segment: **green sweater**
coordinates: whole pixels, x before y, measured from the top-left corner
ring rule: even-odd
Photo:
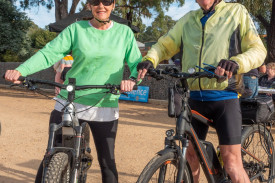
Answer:
[[[131,76],[137,77],[137,71],[136,66],[141,61],[142,57],[133,34],[130,28],[124,25],[114,22],[113,27],[107,30],[99,30],[90,26],[88,21],[80,21],[70,25],[59,34],[55,39],[50,42],[42,49],[16,69],[24,76],[29,75],[44,69],[48,68],[68,54],[71,50],[74,61],[72,67],[66,75],[66,79],[64,84],[68,84],[68,78],[76,78],[76,85],[92,85],[115,84],[120,84],[123,77],[123,74],[125,62],[127,62],[131,72]],[[86,95],[74,101],[77,103],[93,106],[99,101],[100,101],[96,106],[101,107],[118,107],[118,95],[109,94],[101,101],[100,100],[105,94],[101,93],[107,90],[94,89],[88,90],[76,91],[76,98],[80,96]],[[67,92],[62,89],[60,95],[67,97]],[[89,95],[91,93],[98,93]]]

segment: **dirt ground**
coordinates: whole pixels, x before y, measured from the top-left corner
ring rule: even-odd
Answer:
[[[55,102],[37,94],[20,90],[12,90],[4,88],[0,88],[0,119],[2,126],[2,132],[0,136],[0,183],[30,183],[34,182],[35,175],[41,160],[42,159],[46,149],[48,134],[48,125],[49,115],[54,106]],[[142,170],[150,159],[160,150],[164,147],[164,143],[165,131],[175,127],[175,119],[169,118],[167,114],[166,104],[162,102],[139,103],[122,101],[120,104],[120,116],[115,149],[116,160],[120,183],[135,183]],[[101,183],[101,175],[94,146],[92,143],[92,154],[94,158],[92,167],[88,173],[88,183]],[[215,133],[212,128],[207,138],[215,144],[217,144],[217,138]],[[206,182],[203,177],[200,182]]]

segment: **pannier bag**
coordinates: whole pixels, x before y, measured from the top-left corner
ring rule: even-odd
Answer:
[[[180,115],[182,106],[182,99],[183,89],[175,86],[168,88],[168,116],[172,118],[178,117]]]
[[[273,116],[274,110],[274,106],[273,101],[271,96],[264,95],[260,95],[255,98],[252,98],[240,99],[241,110],[242,114],[243,122],[246,123],[246,122],[261,123],[268,122],[271,118]]]

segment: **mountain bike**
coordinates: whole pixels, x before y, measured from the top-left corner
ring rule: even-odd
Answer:
[[[274,106],[273,102],[272,97],[268,96],[260,95],[255,98],[249,99],[241,99],[241,107],[243,119],[243,124],[241,144],[242,146],[242,155],[243,165],[252,183],[253,182],[266,182],[273,183],[275,176],[275,169],[274,164],[275,160],[274,149],[274,140],[271,133],[272,126],[274,119]]]
[[[36,84],[44,84],[64,89],[68,92],[68,97],[63,99],[67,101],[63,109],[62,122],[50,124],[49,131],[49,137],[46,152],[43,161],[42,183],[85,183],[87,178],[87,170],[91,167],[93,158],[91,155],[91,148],[89,147],[90,137],[89,125],[85,122],[80,124],[76,114],[77,112],[74,105],[75,95],[75,90],[98,89],[106,89],[104,98],[108,94],[113,94],[118,95],[119,93],[120,85],[113,85],[109,84],[103,85],[90,85],[76,86],[76,80],[73,78],[69,78],[69,83],[65,85],[49,81],[41,80],[25,77],[21,77],[18,79],[24,83],[20,84],[32,91],[40,91]],[[55,140],[59,130],[62,130],[62,144],[57,145]],[[136,85],[133,89],[137,89]]]
[[[175,85],[181,94],[182,104],[180,110],[180,115],[176,116],[176,126],[175,130],[171,129],[166,131],[165,144],[165,148],[159,151],[155,157],[146,165],[139,177],[137,183],[146,183],[150,182],[163,183],[169,182],[182,183],[191,183],[193,180],[191,169],[186,159],[186,154],[189,143],[192,143],[208,182],[213,183],[220,183],[231,182],[230,178],[226,173],[219,153],[217,153],[212,143],[204,140],[200,140],[192,126],[191,121],[193,117],[202,123],[213,127],[213,122],[196,111],[189,108],[188,101],[190,93],[188,86],[187,79],[191,78],[195,79],[202,78],[216,78],[218,82],[225,81],[226,77],[217,75],[212,72],[207,71],[201,72],[181,73],[175,68],[167,68],[163,70],[148,69],[149,76],[156,78],[158,80],[165,79],[165,75],[174,78],[174,82],[180,81],[180,83]],[[256,180],[266,180],[273,181],[274,169],[273,140],[269,131],[264,127],[256,128],[254,124],[244,126],[242,141],[242,154],[245,170],[247,171],[251,181]],[[258,150],[254,151],[254,147],[257,140],[262,142],[259,144],[265,144],[265,148],[259,146],[267,156],[272,161],[268,162],[264,162],[258,152]],[[168,106],[168,111],[171,106]]]

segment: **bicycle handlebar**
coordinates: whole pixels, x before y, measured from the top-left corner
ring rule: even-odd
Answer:
[[[20,76],[18,80],[23,82],[24,81],[30,82],[33,83],[46,84],[48,85],[57,87],[61,89],[66,89],[71,84],[66,85],[50,81],[43,80],[31,78]],[[120,85],[106,84],[104,85],[89,85],[75,86],[75,90],[93,89],[115,89],[120,90]],[[138,88],[136,84],[133,89],[133,90],[137,90]]]
[[[220,83],[226,80],[228,78],[225,76],[220,76],[213,73],[207,72],[197,72],[191,73],[179,72],[177,68],[172,68],[166,67],[166,68],[162,70],[163,69],[149,69],[147,73],[148,73],[148,75],[158,80],[164,79],[163,75],[168,75],[174,78],[184,79],[195,78],[216,78],[218,83]]]

